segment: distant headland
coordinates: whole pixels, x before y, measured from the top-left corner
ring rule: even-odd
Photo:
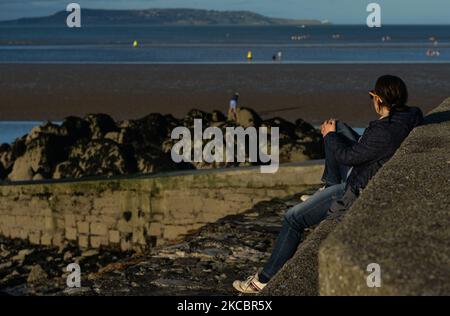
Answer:
[[[137,25],[141,24],[150,25],[230,25],[255,26],[274,25],[318,25],[323,24],[320,20],[300,19],[287,19],[267,17],[253,12],[245,11],[223,11],[209,10],[187,9],[158,9],[136,10],[112,10],[90,9],[82,9],[82,20],[84,25],[97,25],[128,24]],[[60,11],[52,15],[44,17],[22,18],[9,21],[1,21],[0,25],[56,25],[61,23],[65,23],[68,13],[65,11]]]

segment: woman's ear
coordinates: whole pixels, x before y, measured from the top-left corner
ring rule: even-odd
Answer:
[[[381,97],[377,96],[377,103],[380,105],[384,104],[383,103],[383,99],[382,101]]]

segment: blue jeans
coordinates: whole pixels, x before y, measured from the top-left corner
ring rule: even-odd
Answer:
[[[318,191],[306,201],[291,208],[285,213],[283,226],[275,244],[272,254],[270,258],[259,275],[260,282],[267,283],[284,265],[295,253],[301,240],[304,229],[318,224],[326,218],[332,202],[342,198],[345,192],[346,181],[350,167],[339,165],[330,149],[325,144],[325,170],[322,179],[326,185],[324,189]],[[337,132],[343,135],[350,142],[358,142],[359,135],[346,124],[338,121],[336,126]]]

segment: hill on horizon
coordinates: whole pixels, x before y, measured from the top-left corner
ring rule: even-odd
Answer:
[[[240,25],[244,26],[273,25],[318,25],[323,24],[317,20],[310,20],[274,18],[248,11],[223,11],[209,10],[187,9],[158,9],[136,10],[114,10],[92,9],[82,9],[81,16],[82,25],[90,26],[95,25],[128,24],[167,25]],[[0,25],[56,25],[66,23],[66,18],[71,13],[64,11],[60,11],[52,15],[43,17],[23,18],[7,21],[0,21]]]

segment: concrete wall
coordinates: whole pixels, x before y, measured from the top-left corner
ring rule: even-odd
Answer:
[[[402,145],[393,158],[381,169],[349,211],[344,219],[322,244],[319,254],[319,272],[320,294],[325,295],[450,295],[450,99],[448,99],[426,117],[426,124],[415,129]],[[378,263],[381,269],[381,288],[371,288],[367,286],[367,266],[371,263]]]
[[[109,246],[120,247],[123,251],[138,247],[164,243],[178,239],[187,233],[228,215],[244,211],[260,201],[289,195],[300,191],[311,185],[319,183],[323,167],[323,161],[312,161],[307,163],[282,165],[276,174],[261,174],[259,168],[241,168],[235,169],[181,172],[169,174],[144,177],[69,182],[4,185],[0,186],[0,234],[12,238],[28,239],[33,244],[53,245],[58,246],[67,241],[77,242],[81,248],[97,248],[101,246]]]

